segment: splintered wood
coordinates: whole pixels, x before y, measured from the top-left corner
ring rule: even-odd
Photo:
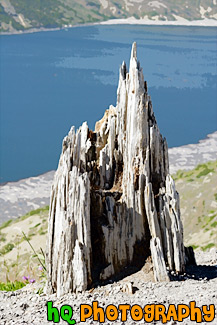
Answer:
[[[63,140],[63,146],[58,168],[56,172],[52,189],[49,219],[49,229],[47,249],[47,258],[48,274],[47,293],[57,292],[58,296],[71,292],[79,292],[91,287],[92,283],[99,283],[122,271],[128,266],[142,267],[147,257],[152,256],[155,277],[156,281],[169,281],[168,271],[183,272],[185,268],[183,237],[183,230],[180,218],[179,197],[172,179],[169,174],[168,151],[166,140],[160,133],[153,111],[151,99],[147,92],[147,84],[144,80],[142,68],[137,60],[137,50],[134,42],[132,49],[129,72],[128,73],[125,62],[121,65],[116,107],[110,106],[101,120],[97,122],[95,131],[90,131],[86,122],[75,132],[74,126]]]

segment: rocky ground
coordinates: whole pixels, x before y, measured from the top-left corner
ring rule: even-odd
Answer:
[[[5,221],[11,219],[15,219],[20,216],[22,216],[32,210],[49,205],[50,197],[51,187],[53,180],[54,175],[55,171],[51,171],[41,175],[20,180],[16,182],[9,182],[5,184],[0,184],[0,225]]]
[[[39,284],[28,285],[22,289],[15,292],[0,292],[0,324],[53,324],[53,321],[47,322],[46,305],[47,301],[53,301],[53,306],[59,308],[65,304],[72,306],[73,310],[73,319],[75,319],[77,324],[80,323],[80,304],[87,304],[92,305],[92,301],[98,301],[100,307],[105,308],[107,305],[112,304],[118,307],[119,304],[128,304],[132,305],[137,304],[143,307],[147,304],[163,304],[167,307],[170,304],[189,304],[190,301],[196,301],[196,306],[198,306],[214,304],[216,309],[217,303],[217,250],[213,247],[210,251],[205,253],[201,251],[197,252],[196,255],[198,266],[192,266],[188,268],[185,275],[180,277],[179,281],[174,281],[167,283],[153,283],[151,266],[149,263],[139,271],[118,281],[114,281],[107,284],[85,292],[80,294],[69,294],[59,298],[54,295],[48,296],[44,294],[39,295],[35,293],[38,289]],[[126,324],[144,323],[144,321],[135,322],[131,318],[129,313]],[[118,320],[110,322],[106,320],[104,324],[109,324],[113,323],[120,324],[124,324],[120,319],[120,315]],[[100,324],[91,318],[84,323],[90,324]],[[181,322],[184,324],[195,324],[197,323],[188,319]],[[211,324],[217,324],[217,318],[215,318]],[[178,324],[178,322],[171,321],[167,324]],[[66,321],[60,320],[60,324],[67,324]],[[154,325],[162,322],[150,322]]]
[[[213,133],[208,135],[207,134],[207,138],[202,140],[195,144],[190,144],[178,147],[170,148],[168,150],[169,155],[170,173],[171,175],[175,174],[179,170],[191,170],[199,164],[205,163],[209,161],[217,160],[217,131]]]
[[[180,171],[173,175],[176,184],[176,188],[180,195],[181,211],[181,215],[184,227],[184,242],[185,246],[193,246],[194,249],[206,251],[213,247],[217,247],[217,189],[216,185],[217,173],[217,161],[199,165],[191,171]],[[34,254],[28,242],[23,237],[23,231],[29,239],[32,245],[39,254],[41,254],[41,250],[46,251],[46,243],[48,219],[48,206],[31,211],[26,215],[19,217],[14,220],[9,220],[0,226],[0,282],[9,279],[10,281],[21,280],[23,276],[30,276],[31,279],[38,279],[41,274],[38,269],[39,265],[37,258],[33,257]]]

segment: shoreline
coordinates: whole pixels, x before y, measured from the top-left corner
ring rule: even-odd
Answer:
[[[211,139],[215,137],[217,138],[217,131],[214,131],[214,132],[207,134],[205,138],[198,140],[198,142],[194,143],[184,144],[180,146],[173,147],[169,147],[168,150],[171,152],[177,149],[177,148],[181,149],[183,148],[195,146],[203,144],[205,141],[205,143]],[[40,174],[34,175],[33,175],[17,180],[8,181],[0,183],[0,188],[6,185],[13,185],[18,183],[21,181],[25,181],[31,178],[36,179],[45,176],[50,173],[52,173],[54,174],[56,170],[52,169],[53,170],[46,171]],[[217,144],[217,139],[216,142]]]
[[[13,185],[19,183],[21,181],[25,181],[29,179],[37,179],[37,178],[45,176],[50,173],[55,173],[56,170],[52,169],[53,170],[46,171],[40,174],[35,175],[31,176],[29,176],[16,180],[8,181],[0,183],[0,188],[6,185]]]
[[[136,19],[135,17],[131,17],[124,19],[113,19],[105,21],[100,23],[100,25],[129,25],[138,25],[159,26],[172,26],[193,27],[217,27],[217,20],[213,19],[208,19],[194,20],[190,21],[184,18],[177,16],[176,17],[177,20],[173,21],[169,21],[167,20],[163,21],[159,20],[151,20],[146,18],[142,19]]]
[[[0,32],[0,36],[3,35],[19,35],[35,33],[42,32],[50,32],[63,30],[79,27],[86,27],[90,26],[99,25],[100,23],[96,22],[98,23],[88,23],[82,24],[70,25],[62,27],[48,28],[40,27],[42,28],[32,28],[24,30],[19,30],[11,32]]]
[[[15,219],[20,216],[24,215],[30,211],[49,205],[50,201],[50,193],[54,178],[55,171],[53,170],[40,175],[27,178],[14,182],[9,182],[1,186],[0,187],[0,225],[9,219]],[[173,175],[179,170],[190,170],[195,168],[199,164],[217,160],[217,131],[208,135],[205,139],[201,139],[198,143],[185,145],[178,147],[169,148],[168,152],[169,156],[170,174]]]
[[[137,19],[134,17],[125,18],[121,19],[112,19],[105,21],[93,23],[89,23],[72,25],[68,25],[63,27],[49,28],[31,28],[27,30],[21,31],[5,32],[1,32],[0,35],[19,35],[32,33],[43,32],[63,30],[79,27],[97,26],[102,25],[133,25],[156,26],[163,26],[186,27],[217,27],[217,20],[213,19],[209,19],[195,20],[190,21],[181,17],[177,16],[177,20],[173,21],[169,21],[167,20],[163,21],[159,20],[151,20],[146,18],[142,19]]]
[[[217,138],[217,131],[214,131],[214,132],[207,134],[205,138],[198,140],[198,142],[194,143],[184,144],[180,146],[173,147],[169,147],[168,150],[171,152],[177,149],[177,148],[181,149],[183,148],[195,146],[203,144],[205,141],[205,143],[211,139],[215,137]],[[53,174],[57,171],[53,169],[52,170],[46,171],[40,174],[34,175],[33,175],[17,180],[8,181],[0,183],[0,188],[6,185],[13,185],[18,183],[21,181],[25,181],[31,178],[37,178],[45,176],[50,173],[54,173]],[[217,144],[217,141],[216,142]]]

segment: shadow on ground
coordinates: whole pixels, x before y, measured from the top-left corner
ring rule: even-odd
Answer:
[[[186,267],[186,273],[193,279],[198,280],[202,280],[202,279],[206,280],[210,280],[216,278],[217,278],[217,266],[199,265],[191,265]]]

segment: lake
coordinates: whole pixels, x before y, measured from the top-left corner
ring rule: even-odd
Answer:
[[[124,59],[128,66],[132,42],[136,40],[138,47],[138,58],[142,65],[145,78],[148,82],[149,93],[152,98],[154,111],[162,134],[167,138],[169,147],[179,146],[190,143],[195,143],[217,129],[217,28],[193,27],[116,25],[110,26],[95,25],[91,26],[77,27],[65,30],[16,35],[0,35],[0,49],[1,53],[0,68],[0,105],[1,109],[0,136],[1,155],[0,160],[0,182],[12,181],[40,174],[56,168],[61,150],[62,139],[68,132],[72,124],[78,127],[84,121],[88,122],[89,127],[94,128],[95,122],[102,117],[104,111],[111,104],[116,105],[116,92],[118,81],[119,67]]]

